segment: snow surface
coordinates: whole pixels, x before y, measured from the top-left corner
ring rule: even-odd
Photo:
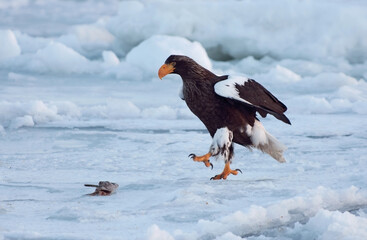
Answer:
[[[183,1],[51,0],[0,0],[0,157],[0,239],[244,239],[367,239],[367,126],[366,122],[367,108],[367,5],[364,1],[314,0],[302,1],[284,0],[276,1],[230,1],[193,0]],[[158,80],[157,69],[171,53],[187,54],[218,74],[244,75],[259,82],[287,105],[291,127],[270,116],[260,120],[268,132],[289,147],[284,153],[287,163],[281,164],[259,151],[236,146],[232,169],[239,168],[243,173],[223,181],[209,181],[211,177],[223,171],[223,161],[212,161],[215,169],[206,168],[187,157],[189,153],[205,154],[212,140],[203,125],[188,109],[178,95],[182,85],[178,76],[168,76],[163,80]],[[84,187],[85,183],[97,183],[103,179],[120,184],[117,193],[109,197],[95,197],[85,196],[92,191]]]

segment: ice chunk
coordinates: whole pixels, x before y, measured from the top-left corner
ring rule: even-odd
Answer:
[[[333,111],[333,107],[327,99],[323,97],[320,97],[305,95],[303,96],[295,97],[289,102],[288,107],[289,111],[291,112],[306,113],[321,114],[332,113]]]
[[[219,237],[215,238],[215,240],[241,240],[244,238],[234,235],[233,233],[229,232],[228,232],[224,234]]]
[[[97,105],[86,107],[84,107],[82,111],[83,115],[88,117],[90,118],[95,117],[107,119],[113,119],[134,118],[139,117],[140,113],[140,109],[134,104],[131,101],[114,99],[109,99],[106,104]]]
[[[347,99],[355,101],[362,100],[367,98],[367,92],[362,92],[364,91],[362,90],[367,91],[367,83],[365,83],[362,81],[361,80],[360,84],[355,84],[358,86],[350,86],[346,85],[341,87],[337,90],[336,94],[338,97]],[[362,85],[366,85],[364,90]]]
[[[81,116],[81,111],[79,107],[74,103],[69,101],[63,101],[54,103],[57,107],[57,111],[58,115],[65,117],[66,119],[70,119],[77,118]]]
[[[280,65],[276,65],[276,66],[270,69],[267,73],[257,74],[254,75],[253,78],[258,81],[262,83],[268,83],[272,85],[278,89],[287,84],[290,85],[298,82],[302,80],[301,76],[295,73],[289,69]]]
[[[169,106],[164,105],[157,108],[148,108],[143,110],[142,112],[142,116],[145,118],[164,119],[176,119],[177,117],[177,111]]]
[[[321,210],[304,225],[296,224],[295,229],[291,232],[301,232],[308,239],[315,239],[319,238],[324,239],[367,239],[367,219],[362,217],[356,216],[348,212],[332,211],[325,210]]]
[[[121,40],[123,47],[127,49],[155,34],[175,35],[201,42],[206,49],[211,49],[212,55],[232,57],[239,59],[252,55],[258,57],[269,55],[277,58],[310,59],[345,58],[352,62],[363,62],[367,55],[366,33],[367,24],[366,5],[359,3],[344,4],[344,1],[301,1],[283,0],[271,7],[267,1],[216,1],[208,3],[207,1],[171,1],[169,5],[164,1],[148,1],[140,2],[124,1],[120,3],[119,14],[107,21],[106,28]]]
[[[57,111],[57,107],[53,105],[47,105],[42,101],[35,101],[33,102],[26,107],[28,107],[27,112],[31,115],[32,115],[35,122],[36,123],[43,123],[48,122],[52,120],[54,120],[58,118]]]
[[[86,25],[78,25],[73,27],[68,34],[61,36],[58,41],[73,49],[83,55],[89,58],[94,58],[99,57],[102,51],[108,49],[112,49],[115,42],[115,36],[111,34],[108,30],[102,27],[95,24],[89,24],[91,25],[84,24]]]
[[[21,127],[33,127],[35,124],[32,117],[33,116],[27,115],[24,116],[15,118],[11,123],[10,126],[11,129],[17,129]]]
[[[279,65],[275,65],[277,66],[268,73],[275,76],[277,81],[281,83],[297,82],[301,80],[301,76],[297,74],[286,68]]]
[[[92,62],[72,49],[59,42],[51,42],[48,46],[42,49],[38,50],[34,57],[41,65],[33,65],[34,69],[40,71],[47,71],[57,73],[89,73],[95,71],[94,67],[96,67]]]
[[[104,28],[94,25],[77,25],[79,26],[75,26],[72,30],[72,33],[76,35],[81,45],[87,47],[87,48],[94,47],[106,47],[113,43],[115,39],[115,38],[109,31]]]
[[[115,54],[114,52],[110,51],[103,51],[102,54],[105,66],[115,66],[119,64],[120,62],[118,58]]]
[[[115,65],[107,64],[106,60],[105,58],[105,62],[103,63],[104,69],[104,73],[102,74],[108,77],[113,77],[119,79],[127,80],[138,81],[143,79],[143,76],[142,69],[132,64],[128,63],[125,61],[121,61],[119,64]],[[117,62],[115,58],[110,55],[110,56],[107,57],[109,62],[111,59],[111,63],[115,64]]]
[[[202,45],[198,42],[192,42],[182,37],[167,36],[161,35],[155,35],[144,41],[134,48],[127,54],[126,59],[127,62],[135,65],[147,72],[145,73],[152,75],[156,75],[159,68],[164,62],[170,54],[186,55],[190,57],[206,68],[210,70],[212,66],[211,62],[205,50]]]
[[[148,240],[174,240],[174,239],[169,233],[165,231],[160,229],[157,225],[153,224],[148,230]]]
[[[31,127],[37,124],[42,124],[60,120],[64,120],[65,121],[73,119],[77,119],[81,116],[81,112],[78,106],[71,102],[67,101],[54,102],[46,103],[42,101],[38,100],[37,101],[23,102],[16,102],[0,101],[0,124],[6,127],[8,126],[11,128],[18,128],[24,126]]]
[[[0,62],[10,58],[16,57],[16,56],[20,55],[21,51],[21,49],[14,34],[11,30],[0,30]]]
[[[16,38],[21,49],[22,54],[29,53],[35,53],[40,49],[45,48],[52,40],[48,38],[41,37],[37,37],[31,36],[27,34],[23,33],[19,31],[14,31],[14,34]]]
[[[257,234],[261,231],[264,232],[270,229],[275,229],[279,226],[290,225],[293,223],[311,219],[308,227],[318,234],[328,233],[332,229],[331,233],[335,231],[339,236],[353,235],[356,229],[366,227],[366,219],[359,218],[349,213],[329,212],[335,209],[344,209],[353,208],[353,206],[363,206],[367,202],[365,196],[366,192],[361,192],[354,186],[341,191],[336,191],[322,187],[319,187],[309,192],[307,197],[295,197],[281,201],[267,207],[264,207],[255,205],[251,206],[247,212],[237,211],[218,220],[209,221],[207,220],[199,220],[198,225],[202,233],[210,233],[219,236],[229,232],[239,236],[243,236]],[[336,231],[338,224],[346,226],[340,229]],[[358,234],[365,235],[367,231],[358,231]],[[355,222],[359,220],[363,220],[358,224]],[[334,238],[324,238],[328,240]],[[359,240],[365,238],[355,238]],[[309,239],[314,239],[314,237],[310,237]]]
[[[346,86],[355,86],[359,83],[358,82],[355,78],[345,75],[347,74],[341,73],[335,73],[325,72],[327,73],[322,73],[317,75],[314,77],[305,77],[300,87],[304,90],[308,92],[329,92],[337,90],[339,87]]]

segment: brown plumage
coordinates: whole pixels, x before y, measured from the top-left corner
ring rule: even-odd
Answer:
[[[285,147],[266,131],[256,117],[256,111],[263,117],[269,114],[286,123],[290,124],[290,122],[284,113],[287,109],[285,105],[281,102],[260,84],[253,80],[242,77],[218,76],[201,66],[189,57],[177,55],[172,55],[167,58],[165,64],[160,68],[158,76],[161,78],[170,73],[181,75],[183,82],[182,96],[189,108],[204,124],[213,138],[213,142],[208,154],[201,157],[192,154],[193,160],[204,162],[206,166],[210,166],[209,161],[209,156],[221,156],[226,163],[226,167],[222,174],[216,176],[212,179],[225,179],[229,173],[237,174],[236,170],[232,170],[228,167],[233,155],[233,148],[232,141],[238,144],[248,147],[255,147],[271,155],[277,160],[281,162],[285,161],[282,155]],[[222,131],[217,131],[220,129],[225,129]]]

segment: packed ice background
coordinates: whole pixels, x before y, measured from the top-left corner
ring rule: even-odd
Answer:
[[[0,0],[0,239],[121,239],[178,240],[201,239],[231,240],[312,239],[367,239],[367,5],[365,1],[322,0],[238,1],[189,0],[185,1],[49,0]],[[179,76],[168,76],[163,80],[158,80],[157,71],[169,54],[186,54],[217,74],[241,74],[257,80],[288,106],[287,115],[293,124],[289,126],[270,116],[261,120],[267,130],[289,147],[284,156],[288,162],[281,164],[259,151],[236,146],[233,168],[240,168],[243,173],[223,181],[209,181],[210,177],[222,172],[224,162],[215,162],[213,171],[187,158],[189,153],[204,154],[212,141],[204,126],[188,109],[178,95],[182,84]],[[103,179],[120,184],[117,193],[107,197],[91,197],[85,195],[94,191],[84,187],[85,182],[95,184]]]

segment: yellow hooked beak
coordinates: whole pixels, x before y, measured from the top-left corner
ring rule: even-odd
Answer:
[[[160,68],[158,72],[158,75],[160,79],[161,79],[167,75],[168,74],[172,73],[175,69],[174,65],[171,63],[169,64],[163,64]]]

